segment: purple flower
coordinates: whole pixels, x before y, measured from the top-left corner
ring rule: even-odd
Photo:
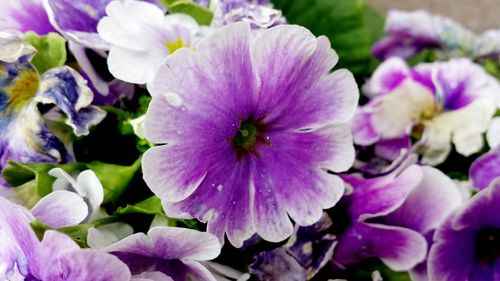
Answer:
[[[366,179],[356,175],[346,175],[342,177],[352,188],[352,193],[345,196],[342,200],[331,212],[334,225],[333,234],[337,235],[338,241],[333,254],[333,260],[341,265],[347,265],[372,257],[378,257],[392,269],[397,271],[408,270],[425,260],[427,249],[427,243],[424,236],[433,231],[462,201],[461,194],[452,181],[437,169],[413,165],[401,171],[397,170],[388,175],[370,179]]]
[[[475,34],[457,23],[447,18],[431,14],[426,11],[422,10],[411,12],[396,10],[390,10],[387,16],[385,29],[388,36],[382,39],[373,46],[372,52],[374,56],[382,60],[395,56],[406,59],[411,57],[424,49],[441,49],[451,54],[458,54],[462,53],[473,54],[476,42]]]
[[[439,228],[434,236],[435,244],[431,247],[428,264],[430,280],[436,281],[445,280],[467,280],[474,281],[497,280],[500,269],[499,259],[500,255],[499,241],[500,237],[500,216],[497,210],[500,203],[500,185],[498,181],[478,193],[445,221]]]
[[[498,92],[500,92],[500,86],[497,80],[486,73],[482,67],[473,63],[467,59],[454,59],[447,62],[439,62],[424,64],[420,64],[413,68],[408,67],[404,61],[398,58],[393,58],[384,62],[375,72],[364,88],[365,93],[370,97],[369,103],[359,108],[353,124],[354,139],[357,144],[366,146],[384,142],[399,140],[391,144],[405,148],[411,136],[420,139],[413,149],[422,154],[424,163],[438,164],[444,161],[452,148],[452,142],[458,153],[468,156],[479,151],[483,146],[483,135],[486,131],[495,111]]]
[[[255,39],[248,24],[236,23],[224,27],[200,42],[197,50],[181,49],[170,56],[149,88],[153,98],[146,116],[145,131],[146,138],[153,143],[162,144],[147,151],[143,159],[144,178],[151,190],[161,198],[167,215],[175,217],[194,217],[208,222],[208,232],[215,234],[222,242],[225,232],[233,245],[239,247],[256,232],[267,241],[281,241],[292,234],[293,227],[288,215],[299,225],[311,225],[321,218],[322,210],[333,206],[343,194],[343,183],[336,175],[328,174],[326,170],[338,172],[347,170],[353,164],[354,152],[350,131],[346,123],[352,118],[358,99],[358,91],[352,74],[343,69],[330,73],[338,58],[325,36],[317,38],[307,30],[298,26],[283,25],[259,32]]]
[[[415,55],[425,49],[434,49],[443,52],[448,56],[463,56],[465,55],[478,58],[485,57],[498,57],[500,54],[500,30],[489,30],[480,35],[476,35],[470,30],[464,27],[460,24],[448,18],[431,14],[423,10],[409,12],[397,10],[390,10],[387,16],[385,29],[387,36],[379,41],[373,46],[372,51],[375,57],[384,60],[394,56],[407,59]]]
[[[213,1],[215,4],[210,3],[210,8],[209,5],[208,0],[196,0],[195,2],[202,6],[213,9],[215,14],[212,22],[212,26],[217,27],[241,21],[250,23],[251,27],[256,29],[261,28],[267,28],[286,23],[286,19],[282,15],[281,11],[274,9],[269,0],[225,0]]]
[[[86,85],[86,81],[75,71],[68,67],[64,67],[52,69],[40,76],[30,61],[34,49],[15,35],[4,35],[4,40],[0,40],[0,47],[5,51],[0,53],[0,114],[1,118],[0,127],[0,169],[6,163],[7,159],[24,162],[66,162],[73,159],[66,148],[69,144],[62,142],[50,128],[47,121],[64,123],[73,129],[74,135],[81,136],[89,134],[89,128],[98,123],[104,118],[105,114],[102,110],[90,105],[93,95]],[[37,104],[43,104],[56,105],[42,116],[38,109]]]
[[[66,280],[83,281],[87,280],[104,281],[117,281],[130,280],[131,276],[130,272],[126,265],[117,258],[107,253],[88,249],[81,249],[68,237],[55,231],[48,230],[40,243],[29,224],[33,219],[27,210],[20,206],[0,197],[0,253],[0,279],[5,280],[38,280],[43,281]]]
[[[7,31],[19,31],[23,33],[30,31],[34,31],[40,35],[45,35],[50,32],[54,32],[56,31],[49,21],[48,17],[42,5],[42,0],[17,0],[15,1],[0,1],[0,30]]]
[[[128,265],[133,275],[139,276],[143,278],[148,275],[154,274],[165,279],[159,279],[148,277],[154,280],[172,280],[176,281],[193,280],[216,280],[212,275],[199,261],[207,261],[215,258],[220,254],[221,246],[217,238],[210,234],[188,229],[172,227],[154,227],[148,231],[148,234],[140,233],[134,234],[105,248],[104,250],[111,253],[119,258]]]

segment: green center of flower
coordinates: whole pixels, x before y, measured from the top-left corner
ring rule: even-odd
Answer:
[[[485,265],[490,264],[496,261],[496,259],[500,257],[500,229],[491,228],[487,228],[482,230],[477,234],[476,239],[476,256],[480,262],[480,263]]]
[[[234,142],[237,147],[245,150],[250,149],[254,145],[257,140],[257,133],[258,135],[257,127],[255,124],[249,121],[244,121],[246,122],[241,123],[240,127],[238,130],[237,134],[234,139]]]
[[[183,47],[187,46],[181,38],[180,38],[173,42],[169,41],[165,42],[165,46],[166,44],[168,51],[169,49],[169,54],[172,54],[177,50]]]

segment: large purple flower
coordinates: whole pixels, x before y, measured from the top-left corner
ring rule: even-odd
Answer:
[[[140,278],[151,278],[151,280],[167,280],[180,281],[191,280],[216,281],[212,274],[198,261],[207,261],[215,258],[220,254],[221,246],[217,238],[210,234],[200,232],[195,230],[172,227],[155,227],[150,229],[147,235],[143,233],[138,233],[125,238],[103,249],[113,254],[119,258],[128,265],[133,274]],[[158,277],[152,277],[153,274]]]
[[[398,58],[393,58],[386,61],[376,70],[371,79],[364,87],[365,93],[371,98],[368,104],[359,108],[353,125],[354,139],[357,144],[365,146],[383,142],[392,141],[406,148],[411,136],[419,138],[419,142],[415,145],[415,150],[423,155],[423,162],[431,164],[438,164],[444,161],[451,150],[453,143],[457,152],[463,155],[468,156],[479,151],[483,146],[483,135],[486,131],[495,111],[500,86],[497,80],[486,73],[482,67],[473,63],[467,59],[454,59],[447,62],[438,62],[418,65],[411,69],[404,61]]]
[[[150,87],[153,98],[146,116],[145,133],[148,140],[161,146],[154,147],[145,153],[143,160],[144,177],[149,187],[161,198],[167,214],[176,217],[195,217],[208,223],[208,230],[222,240],[226,232],[231,243],[239,247],[256,232],[266,240],[279,242],[293,233],[293,227],[288,215],[299,225],[309,225],[319,220],[323,209],[333,207],[343,194],[343,183],[337,176],[329,174],[325,170],[338,172],[347,170],[353,164],[354,150],[347,122],[352,118],[358,98],[358,91],[352,75],[346,69],[330,73],[338,58],[325,37],[317,38],[303,27],[283,25],[262,31],[254,39],[249,24],[237,23],[226,26],[201,42],[196,51],[189,49],[180,49],[168,58]]]
[[[450,179],[436,169],[429,167],[422,167],[413,165],[401,171],[396,170],[389,175],[368,179],[355,175],[346,175],[342,177],[352,188],[352,193],[345,196],[342,200],[331,212],[334,225],[334,233],[338,238],[338,243],[335,248],[333,258],[339,265],[346,265],[360,261],[366,258],[377,257],[394,270],[409,270],[425,260],[427,249],[427,244],[425,236],[434,231],[452,210],[458,207],[462,200],[461,194]]]
[[[126,265],[117,258],[109,254],[95,250],[85,249],[80,249],[75,242],[68,237],[55,231],[47,231],[40,243],[29,224],[34,219],[26,209],[0,197],[0,278],[4,280],[23,280],[46,281],[63,280],[84,281],[88,280],[103,281],[117,281],[130,280],[131,276],[130,272]]]
[[[478,193],[445,221],[436,232],[434,237],[435,243],[431,249],[428,263],[430,280],[434,281],[447,280],[465,280],[474,281],[497,280],[500,274],[500,214],[496,211],[500,202],[500,182],[496,181],[487,188]]]

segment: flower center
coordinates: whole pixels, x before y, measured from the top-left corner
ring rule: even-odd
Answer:
[[[187,46],[181,38],[180,38],[173,42],[168,41],[164,43],[166,45],[170,55],[171,54],[172,54],[177,50],[183,47]]]
[[[257,139],[257,133],[258,135],[257,127],[255,124],[250,121],[246,121],[242,123],[241,123],[240,127],[238,130],[237,134],[234,139],[234,142],[237,147],[244,150],[247,150],[252,147],[255,143]]]
[[[264,137],[267,130],[267,126],[263,122],[263,118],[257,119],[249,118],[244,121],[240,121],[240,125],[236,134],[230,141],[232,142],[233,146],[237,153],[239,160],[245,155],[251,153],[259,157],[259,154],[256,146],[259,144],[264,144],[271,145],[270,137]]]
[[[479,232],[476,237],[476,256],[479,260],[481,264],[485,264],[485,265],[493,263],[496,259],[500,257],[500,229],[492,228],[488,228],[480,231]]]

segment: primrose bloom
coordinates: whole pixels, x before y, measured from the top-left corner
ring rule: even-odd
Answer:
[[[445,280],[467,280],[472,281],[497,280],[500,269],[499,259],[500,255],[500,214],[496,211],[500,202],[500,183],[497,181],[478,193],[462,206],[441,225],[434,235],[435,242],[430,251],[428,264],[430,280],[436,281]]]
[[[179,50],[167,59],[150,85],[152,100],[146,116],[145,135],[150,142],[163,145],[152,148],[145,153],[143,160],[143,175],[150,189],[161,198],[166,214],[175,217],[193,217],[208,222],[208,231],[214,234],[222,241],[225,232],[233,245],[239,247],[256,232],[264,239],[270,241],[282,241],[293,233],[293,227],[288,215],[299,225],[311,225],[321,218],[322,210],[333,206],[343,194],[343,184],[340,178],[326,171],[342,172],[353,164],[354,150],[348,123],[353,116],[358,98],[358,91],[352,74],[343,69],[330,73],[338,58],[326,37],[317,38],[307,30],[298,26],[282,25],[258,32],[255,39],[248,23],[236,23],[224,27],[200,42],[196,51],[187,48]]]
[[[52,176],[57,178],[53,186],[53,192],[44,197],[35,205],[31,211],[34,216],[43,223],[54,228],[59,228],[74,225],[92,220],[97,216],[101,204],[104,198],[104,193],[102,185],[96,175],[92,170],[87,170],[80,173],[76,179],[72,177],[62,169],[55,168],[48,172]]]
[[[500,86],[497,80],[486,73],[483,68],[467,59],[453,59],[447,62],[440,62],[420,64],[413,68],[408,67],[404,61],[398,58],[391,58],[383,63],[375,72],[364,88],[371,101],[359,108],[353,126],[355,144],[366,146],[389,140],[404,140],[399,144],[407,144],[410,139],[417,139],[414,149],[423,157],[422,162],[430,164],[438,164],[444,161],[451,150],[453,143],[457,152],[465,156],[478,152],[483,146],[483,135],[487,130],[496,108],[496,101],[500,92]]]
[[[396,271],[410,270],[425,260],[428,246],[425,236],[431,234],[446,217],[456,208],[460,205],[463,199],[458,189],[450,179],[438,170],[430,167],[421,167],[414,164],[402,170],[396,170],[390,174],[384,176],[368,179],[355,175],[346,175],[342,177],[352,188],[352,192],[347,194],[330,212],[333,223],[333,234],[338,238],[333,255],[334,261],[341,265],[348,265],[372,257],[378,257],[389,267]]]
[[[63,122],[72,129],[75,135],[80,136],[88,134],[90,127],[100,122],[106,114],[97,107],[90,105],[93,95],[83,78],[74,70],[68,67],[63,67],[52,69],[40,75],[30,62],[34,49],[29,45],[16,36],[8,33],[0,33],[0,42],[0,71],[0,114],[2,121],[0,125],[0,168],[4,166],[8,159],[24,162],[67,162],[73,158],[65,147],[70,144],[63,143],[49,127],[47,120]],[[37,104],[55,105],[52,109],[42,115],[38,109]]]
[[[127,266],[114,256],[100,251],[87,249],[80,249],[74,241],[62,234],[52,230],[46,231],[41,243],[29,225],[33,218],[26,209],[0,197],[0,253],[0,280],[25,280],[44,281],[65,280],[84,281],[88,280],[103,281],[122,281],[131,279],[131,275]]]
[[[214,19],[211,25],[218,27],[228,24],[241,21],[250,23],[253,28],[266,28],[287,22],[282,15],[281,11],[272,8],[272,6],[269,0],[220,0],[215,2],[215,7],[212,7],[215,11]],[[196,2],[203,6],[208,6],[208,1],[204,0],[197,0]]]
[[[387,36],[374,45],[372,51],[374,56],[382,60],[395,56],[407,59],[413,56],[424,49],[433,49],[442,51],[446,54],[452,56],[457,56],[465,55],[479,57],[498,55],[500,48],[498,30],[492,30],[478,36],[471,31],[460,24],[448,18],[431,14],[424,10],[410,12],[398,10],[390,10],[387,15],[385,29]]]
[[[198,261],[207,261],[215,258],[220,254],[221,246],[217,238],[210,234],[201,232],[195,230],[175,227],[154,227],[149,230],[147,235],[143,233],[137,233],[123,239],[105,248],[104,250],[116,256],[129,266],[130,270],[137,280],[170,280],[177,281],[192,280],[215,281],[213,275]]]
[[[152,80],[159,67],[170,54],[183,47],[192,47],[195,42],[199,27],[195,20],[188,15],[180,14],[165,15],[161,9],[150,3],[132,0],[133,1],[113,1],[106,8],[107,16],[100,21],[97,28],[100,36],[111,44],[108,60],[109,71],[117,78],[132,83],[143,84]]]

